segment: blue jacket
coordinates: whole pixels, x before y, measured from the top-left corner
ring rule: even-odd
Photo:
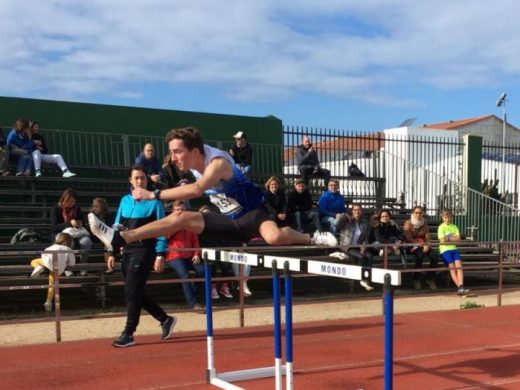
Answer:
[[[319,208],[320,216],[323,217],[327,216],[334,217],[339,213],[345,213],[346,211],[345,201],[342,194],[338,192],[337,193],[333,193],[327,189],[321,196],[319,200]]]
[[[121,224],[130,230],[137,228],[146,224],[164,218],[164,209],[162,203],[157,200],[146,200],[136,201],[130,194],[124,196],[121,200],[114,224]],[[167,249],[167,241],[165,236],[161,236],[155,239],[147,239],[125,245],[125,252],[143,249],[155,249],[157,255],[164,255]]]
[[[135,164],[143,167],[146,171],[148,178],[153,174],[158,174],[162,179],[166,178],[166,174],[163,169],[161,164],[155,155],[151,160],[147,160],[144,156],[143,151],[135,158]]]
[[[29,154],[31,154],[34,148],[32,143],[29,138],[28,138],[21,134],[16,132],[17,131],[13,128],[9,133],[7,139],[7,145],[9,145],[11,149],[13,146],[17,148],[27,150]]]

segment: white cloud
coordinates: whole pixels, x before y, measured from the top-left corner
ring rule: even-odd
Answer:
[[[213,84],[223,87],[229,98],[243,100],[283,99],[302,90],[351,98],[376,104],[414,106],[414,102],[391,90],[402,83],[432,86],[441,89],[469,88],[509,77],[517,78],[520,73],[520,29],[516,21],[520,5],[515,1],[500,0],[495,2],[480,0],[446,1],[347,1],[331,0],[324,2],[305,0],[247,2],[232,0],[222,2],[150,0],[146,1],[26,1],[4,0],[0,9],[2,42],[0,46],[0,95],[41,93],[82,97],[94,93],[138,98],[144,94],[135,85],[144,85],[148,82]]]

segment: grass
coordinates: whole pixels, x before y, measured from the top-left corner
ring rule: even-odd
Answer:
[[[486,306],[482,304],[478,304],[477,302],[472,301],[468,301],[463,304],[460,305],[460,308],[463,309],[471,309],[484,307]]]

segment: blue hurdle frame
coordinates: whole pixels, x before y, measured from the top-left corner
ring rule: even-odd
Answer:
[[[207,382],[224,389],[243,389],[230,382],[260,378],[275,377],[275,390],[282,390],[282,376],[286,374],[286,390],[293,390],[293,360],[292,277],[290,271],[305,272],[310,274],[330,276],[348,279],[361,280],[363,275],[368,273],[372,282],[384,284],[383,293],[385,323],[384,336],[385,353],[384,364],[384,390],[393,390],[393,327],[394,305],[393,286],[401,285],[401,272],[394,270],[373,268],[369,269],[352,265],[276,256],[265,256],[229,251],[210,249],[203,249],[203,255],[205,267],[205,291],[206,305],[208,366],[206,374]],[[215,258],[210,260],[250,264],[254,266],[263,266],[272,268],[273,293],[274,335],[274,344],[275,366],[267,367],[222,373],[217,375],[214,359],[213,340],[213,329],[211,287],[211,269],[209,265],[208,251],[212,251]],[[280,274],[280,265],[283,261],[283,265],[285,284],[285,318],[286,364],[282,366],[281,329]],[[227,255],[227,259],[217,259],[217,253]],[[253,258],[253,263],[249,262],[249,257]]]

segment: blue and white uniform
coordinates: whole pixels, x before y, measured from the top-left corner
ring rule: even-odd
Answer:
[[[214,205],[218,207],[221,213],[232,219],[237,219],[248,212],[256,209],[266,202],[262,190],[243,175],[241,171],[234,163],[233,159],[228,153],[204,144],[205,164],[206,168],[214,158],[222,158],[229,162],[233,170],[233,176],[227,180],[221,180],[216,187],[209,189],[205,191]],[[203,173],[193,169],[192,172],[197,180],[201,178]]]

